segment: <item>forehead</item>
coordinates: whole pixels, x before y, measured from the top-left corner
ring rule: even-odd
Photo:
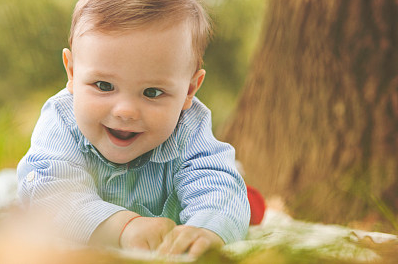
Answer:
[[[80,26],[79,30],[75,36],[73,48],[83,39],[90,37],[96,37],[98,41],[105,41],[130,38],[131,36],[137,42],[148,40],[156,40],[160,38],[167,39],[174,42],[175,47],[176,46],[188,48],[180,51],[183,52],[187,51],[192,54],[192,33],[189,21],[181,21],[183,22],[171,23],[155,22],[148,25],[143,25],[131,28],[96,28],[94,24],[85,23]]]
[[[164,32],[171,35],[177,33],[184,37],[184,39],[188,40],[192,40],[192,32],[190,20],[174,21],[169,20],[156,21],[146,24],[141,24],[124,26],[104,27],[91,20],[87,21],[83,21],[77,25],[76,30],[74,34],[74,42],[81,38],[85,36],[95,35],[100,36],[123,37],[132,33],[136,33],[141,37],[147,37]]]
[[[179,23],[179,24],[167,27],[154,25],[140,29],[106,32],[92,30],[88,30],[76,37],[74,44],[72,48],[73,60],[78,64],[77,67],[84,65],[89,68],[103,68],[104,70],[110,70],[114,69],[115,73],[121,69],[133,70],[135,72],[166,72],[167,68],[175,69],[184,73],[188,70],[193,73],[195,66],[194,56],[192,50],[192,40],[190,28],[186,23]]]
[[[86,15],[77,20],[75,24],[71,33],[71,39],[74,39],[78,37],[82,36],[87,33],[94,32],[100,32],[106,34],[115,34],[122,33],[134,30],[154,29],[163,30],[183,24],[191,31],[191,39],[193,35],[193,21],[186,16],[174,17],[164,17],[151,20],[136,20],[130,19],[123,21],[104,21],[104,18],[98,15]]]
[[[73,46],[71,42],[71,49],[74,50],[75,43],[78,39],[86,35],[95,34],[100,34],[118,37],[122,36],[131,32],[146,32],[146,35],[150,36],[152,34],[160,32],[173,32],[169,29],[177,28],[181,30],[184,35],[184,39],[189,42],[190,49],[190,53],[194,54],[194,49],[197,47],[194,47],[193,33],[193,29],[192,20],[185,18],[175,19],[165,19],[157,21],[153,21],[143,24],[136,24],[122,25],[110,27],[104,27],[94,19],[83,19],[77,24],[73,33]]]

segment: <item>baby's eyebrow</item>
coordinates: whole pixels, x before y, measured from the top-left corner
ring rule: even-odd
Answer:
[[[176,81],[171,78],[164,77],[160,76],[153,76],[149,78],[141,77],[143,78],[134,79],[134,82],[139,85],[143,86],[152,87],[162,88],[173,87],[175,86],[175,82]],[[87,70],[86,75],[92,76],[98,79],[111,80],[120,79],[124,76],[120,76],[117,74],[109,73],[95,69],[89,70],[91,69]]]
[[[164,88],[171,87],[175,86],[175,80],[171,78],[163,78],[159,76],[152,76],[154,77],[147,78],[143,78],[137,81],[138,84],[144,86],[153,87]]]
[[[86,73],[87,75],[94,76],[102,78],[116,78],[119,76],[112,74],[108,73],[99,71],[97,70],[88,70]]]
[[[173,86],[173,82],[172,81],[157,79],[158,80],[155,79],[151,80],[142,81],[143,86],[160,87],[158,88],[165,87]]]

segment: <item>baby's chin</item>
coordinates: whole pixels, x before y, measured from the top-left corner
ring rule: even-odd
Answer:
[[[126,152],[119,150],[120,151],[115,150],[111,151],[107,150],[103,150],[103,148],[101,152],[101,148],[97,149],[100,153],[106,160],[115,164],[122,165],[128,164],[129,163],[134,160],[142,154],[137,154],[133,155],[133,152],[132,154],[130,150],[128,154],[126,154]]]
[[[115,157],[113,156],[108,158],[105,156],[106,159],[111,162],[119,165],[125,165],[136,159],[138,157],[133,157],[126,159],[126,157],[125,156],[121,157]]]

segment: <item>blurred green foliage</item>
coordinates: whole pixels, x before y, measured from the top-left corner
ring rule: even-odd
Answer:
[[[64,87],[66,79],[62,63],[62,49],[68,46],[68,38],[71,16],[76,0],[0,0],[0,141],[0,169],[6,167],[15,167],[20,159],[29,148],[30,136],[42,105],[46,99]],[[252,52],[254,48],[260,30],[261,20],[263,14],[264,0],[206,0],[211,16],[214,21],[215,36],[205,55],[205,66],[207,74],[205,83],[198,95],[213,111],[213,122],[215,131],[229,115],[233,109],[240,89],[243,85]]]
[[[204,60],[207,73],[205,82],[203,87],[198,93],[198,97],[213,111],[213,120],[214,130],[217,136],[217,131],[222,125],[231,113],[239,96],[240,90],[244,84],[245,78],[247,74],[253,51],[254,51],[261,28],[265,5],[266,0],[206,0],[210,7],[210,11],[214,24],[215,35],[206,52]]]
[[[14,101],[20,98],[27,98],[32,93],[38,90],[51,89],[50,87],[59,86],[63,78],[61,54],[62,47],[67,45],[68,30],[70,22],[70,15],[71,9],[67,9],[61,1],[47,0],[40,0],[36,1],[26,0],[16,0],[12,1],[0,0],[0,33],[1,37],[0,46],[0,62],[2,66],[0,72],[0,93],[1,91],[0,103],[4,103],[10,101]]]
[[[64,81],[61,51],[63,47],[67,45],[67,39],[72,8],[71,3],[67,4],[68,1],[44,0],[33,1],[29,0],[16,0],[12,1],[0,0],[0,122],[0,169],[6,167],[15,167],[18,161],[28,149],[32,130],[39,115],[40,108],[46,98],[63,86]]]

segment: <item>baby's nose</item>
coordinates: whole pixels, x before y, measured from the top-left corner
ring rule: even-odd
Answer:
[[[113,109],[113,116],[115,116],[115,117],[126,121],[131,120],[136,120],[140,119],[141,114],[140,113],[140,109],[138,105],[138,104],[131,100],[122,100],[118,102],[117,102]]]

